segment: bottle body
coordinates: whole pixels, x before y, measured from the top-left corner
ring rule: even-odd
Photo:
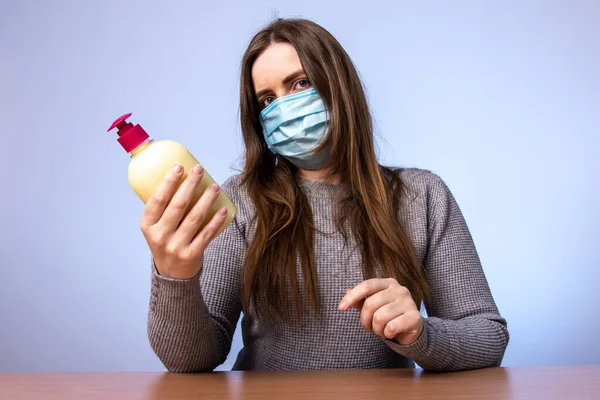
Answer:
[[[180,164],[184,169],[182,180],[186,177],[190,169],[199,163],[195,158],[183,145],[171,140],[147,140],[131,152],[131,159],[128,170],[128,180],[131,187],[141,200],[146,203],[156,190],[162,181],[176,164]],[[219,195],[201,226],[200,230],[208,223],[219,209],[224,207],[228,210],[226,219],[218,232],[220,234],[233,220],[237,212],[237,208],[222,190]],[[205,169],[202,179],[196,190],[186,213],[194,206],[206,188],[216,182]]]

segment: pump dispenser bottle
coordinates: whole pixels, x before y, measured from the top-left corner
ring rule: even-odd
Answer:
[[[130,113],[122,116],[115,121],[108,130],[117,129],[118,141],[131,158],[128,169],[128,180],[131,187],[141,200],[146,203],[156,190],[162,181],[176,164],[180,164],[184,169],[182,180],[186,177],[191,168],[199,163],[194,157],[183,145],[171,140],[153,140],[139,124],[134,125],[126,120],[132,115]],[[224,192],[220,191],[219,195],[210,209],[208,215],[200,228],[201,229],[208,223],[220,208],[227,207],[227,218],[218,233],[222,232],[234,219],[237,209]],[[194,205],[207,187],[215,182],[204,168],[204,173],[201,181],[197,188],[186,214]]]

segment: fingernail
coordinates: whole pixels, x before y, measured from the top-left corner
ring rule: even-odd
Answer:
[[[219,211],[221,215],[226,215],[227,213],[227,208],[221,208],[223,209],[219,209],[221,210]]]
[[[219,190],[219,186],[215,183],[211,185],[211,189],[216,192],[220,191]]]
[[[177,174],[182,173],[180,172],[184,169],[183,168],[180,164],[176,164],[173,168],[173,172]]]
[[[346,308],[346,302],[344,301],[342,301],[339,306],[339,309],[342,310]]]
[[[192,168],[192,172],[199,175],[202,173],[202,169],[200,165],[196,165]]]

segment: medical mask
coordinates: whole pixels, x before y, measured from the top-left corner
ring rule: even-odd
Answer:
[[[298,167],[305,169],[316,169],[327,161],[330,153],[326,150],[316,154],[315,150],[327,134],[327,124],[329,120],[329,115],[323,102],[316,90],[313,88],[286,96],[275,100],[261,112],[260,118],[266,143],[271,151],[284,157]]]

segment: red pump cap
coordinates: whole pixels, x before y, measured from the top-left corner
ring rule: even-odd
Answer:
[[[126,151],[129,153],[149,138],[149,136],[139,124],[134,125],[131,123],[126,121],[133,113],[128,113],[115,120],[108,130],[109,131],[115,128],[118,129],[117,133],[119,136],[118,141]]]

